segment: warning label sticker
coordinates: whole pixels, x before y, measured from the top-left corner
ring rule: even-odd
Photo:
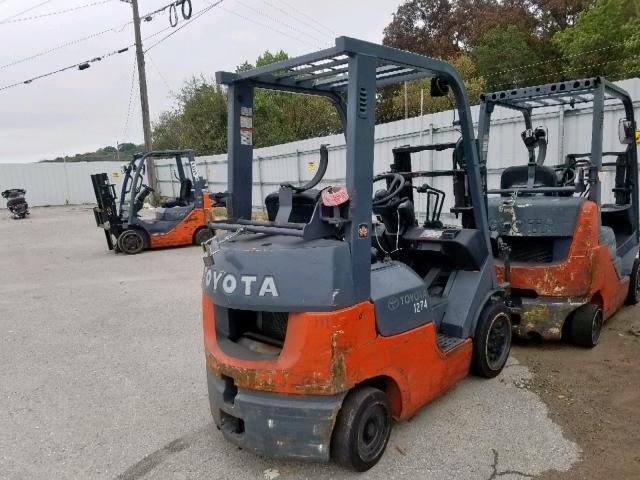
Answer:
[[[240,135],[241,145],[252,145],[252,137],[253,125],[252,108],[248,107],[241,107],[240,122]]]

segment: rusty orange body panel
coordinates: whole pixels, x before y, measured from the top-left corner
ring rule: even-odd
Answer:
[[[370,379],[383,377],[395,418],[402,419],[409,417],[419,408],[448,389],[468,374],[472,355],[472,344],[470,339],[443,354],[438,347],[433,323],[390,337],[380,337],[376,331],[373,304],[366,302],[334,312],[290,313],[284,346],[277,358],[266,360],[245,360],[227,356],[217,343],[215,328],[214,307],[210,299],[203,294],[203,326],[207,368],[219,377],[223,375],[233,378],[235,385],[241,388],[291,394],[331,395],[349,390],[353,386]]]
[[[206,225],[207,212],[211,209],[211,201],[208,194],[203,194],[204,208],[195,208],[181,221],[170,231],[162,233],[149,234],[150,243],[149,248],[169,247],[174,246],[187,245],[192,244],[195,232]]]
[[[620,279],[615,269],[606,245],[598,245],[598,207],[593,201],[586,201],[582,207],[578,216],[571,245],[566,260],[559,262],[535,265],[512,263],[511,268],[511,288],[533,291],[540,297],[544,297],[561,299],[566,298],[582,299],[586,302],[592,302],[601,304],[605,320],[611,317],[624,303],[629,287],[629,278]],[[544,322],[552,317],[545,309],[541,309],[539,318],[529,318],[528,320]],[[504,265],[500,262],[496,262],[496,271],[499,282],[504,280]],[[560,327],[564,321],[563,317]]]

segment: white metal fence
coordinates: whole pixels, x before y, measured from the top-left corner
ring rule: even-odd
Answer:
[[[284,182],[300,183],[312,178],[319,161],[319,149],[322,144],[329,144],[329,166],[322,185],[344,182],[345,168],[345,143],[343,135],[332,135],[254,150],[253,173],[253,206],[262,206],[264,197]],[[0,164],[0,189],[20,187],[28,189],[28,202],[33,205],[54,205],[90,203],[95,201],[88,174],[102,172],[120,172],[120,165],[115,162],[92,163]],[[453,110],[377,125],[374,155],[374,172],[386,171],[393,160],[392,149],[396,146],[452,142],[460,136],[452,122],[454,118]],[[568,153],[583,153],[590,149],[591,129],[590,108],[577,105],[575,109],[552,107],[538,109],[533,119],[534,126],[545,125],[549,132],[547,164],[557,164]],[[507,166],[527,162],[527,153],[519,134],[524,128],[523,118],[512,111],[497,109],[493,116],[488,162],[490,187],[497,186],[500,171]],[[198,157],[200,173],[208,179],[210,192],[224,191],[227,187],[227,155]],[[621,146],[618,142],[617,123],[622,114],[622,106],[618,103],[606,106],[604,124],[604,150],[620,150]],[[416,154],[415,169],[447,169],[451,167],[451,150],[440,152],[425,152]],[[171,167],[166,163],[158,168],[161,194],[172,197],[180,189]],[[640,117],[640,78],[618,82],[636,101],[636,118]],[[451,179],[446,177],[431,179],[432,186],[445,191],[447,195],[443,211],[447,211],[452,204]],[[604,180],[603,193],[612,189],[612,174],[607,174]],[[418,199],[417,212],[424,213],[425,204]],[[479,107],[472,107],[473,118],[477,123]],[[112,177],[120,190],[121,177]]]

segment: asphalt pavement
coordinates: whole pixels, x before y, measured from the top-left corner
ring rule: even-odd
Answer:
[[[469,377],[407,421],[395,425],[386,454],[378,465],[364,475],[345,471],[332,464],[290,462],[264,458],[230,445],[213,426],[208,406],[200,313],[201,250],[196,246],[145,252],[136,256],[117,255],[107,250],[103,234],[96,226],[89,207],[33,208],[31,218],[16,222],[0,212],[0,478],[10,479],[318,479],[357,478],[376,479],[407,478],[430,479],[521,479],[554,470],[564,472],[580,461],[580,447],[564,437],[560,428],[549,419],[546,405],[526,385],[532,374],[513,357],[502,375],[492,380]]]

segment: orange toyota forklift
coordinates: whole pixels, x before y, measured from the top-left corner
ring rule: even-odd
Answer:
[[[640,299],[638,189],[637,147],[634,136],[636,126],[632,99],[625,90],[601,77],[567,81],[483,94],[480,113],[479,138],[482,149],[481,164],[487,164],[491,115],[497,107],[513,110],[523,115],[525,130],[521,135],[528,153],[528,161],[508,167],[501,173],[500,188],[487,190],[489,223],[493,238],[510,247],[509,265],[497,260],[497,276],[510,282],[515,334],[520,337],[550,340],[568,339],[578,346],[593,347],[598,343],[603,323],[625,304],[636,304]],[[567,154],[562,164],[550,165],[545,164],[549,133],[544,126],[533,129],[532,114],[537,109],[553,106],[564,106],[566,115],[585,103],[594,109],[578,111],[592,114],[590,150]],[[615,151],[603,151],[603,126],[605,106],[622,106],[624,115],[618,122],[620,148]],[[602,183],[607,167],[613,175],[611,202],[603,202]]]
[[[334,461],[363,472],[376,464],[385,451],[394,418],[402,421],[465,377],[470,370],[486,378],[499,375],[508,357],[511,343],[510,310],[505,306],[506,286],[496,280],[469,101],[460,74],[446,62],[342,36],[332,48],[238,73],[217,72],[217,82],[228,86],[229,107],[227,220],[209,222],[209,229],[225,232],[205,243],[202,307],[209,401],[215,424],[231,443],[268,456]],[[443,96],[451,89],[456,99],[462,137],[458,143],[432,146],[438,150],[453,149],[456,162],[450,176],[467,178],[466,227],[446,227],[437,222],[417,223],[413,194],[430,193],[429,187],[414,187],[415,178],[430,178],[429,172],[413,171],[408,152],[400,152],[389,172],[373,175],[376,87],[431,77],[433,94]],[[317,189],[328,162],[327,148],[321,149],[318,173],[304,186],[285,184],[265,199],[268,220],[252,220],[253,98],[255,87],[325,97],[336,107],[346,135],[346,185]],[[373,183],[382,183],[374,194]]]
[[[212,237],[212,232],[206,228],[207,212],[213,206],[208,192],[204,190],[205,180],[199,175],[192,150],[169,150],[147,152],[134,155],[133,159],[123,168],[124,179],[118,206],[116,202],[117,198],[114,185],[110,183],[107,173],[91,175],[97,206],[93,210],[97,226],[103,229],[109,250],[131,254],[136,254],[147,248],[169,247],[193,244],[201,244]],[[147,162],[153,162],[160,159],[171,159],[175,161],[175,173],[180,186],[178,196],[163,202],[155,210],[155,218],[151,219],[143,218],[140,214],[146,199],[155,190],[144,183]]]

